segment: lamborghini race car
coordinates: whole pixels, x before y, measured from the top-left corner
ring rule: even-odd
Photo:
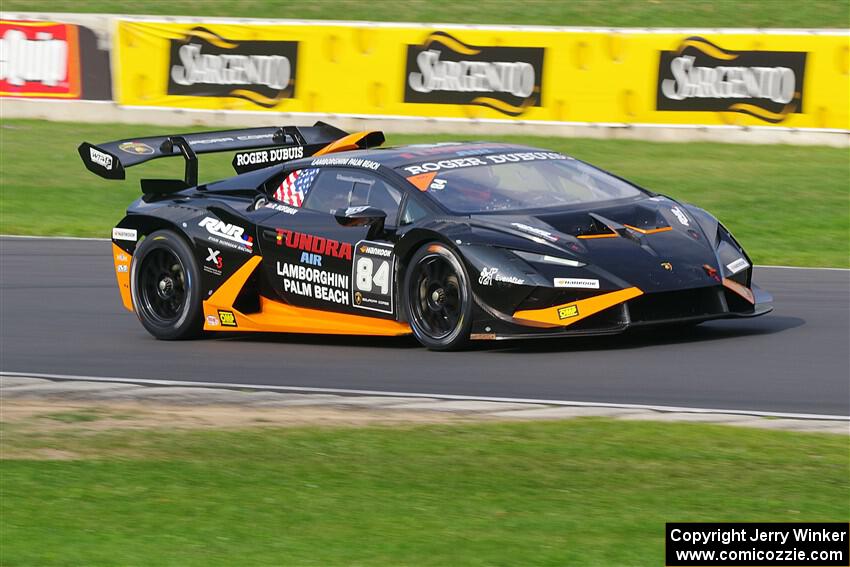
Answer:
[[[470,340],[611,334],[642,325],[699,323],[710,319],[759,316],[770,311],[772,298],[752,283],[752,261],[728,230],[706,211],[645,189],[570,156],[543,149],[493,142],[447,143],[381,148],[382,132],[347,133],[320,121],[311,127],[272,127],[129,139],[78,148],[87,169],[107,179],[125,179],[125,169],[160,157],[183,156],[184,179],[142,179],[142,194],[112,232],[114,264],[123,305],[158,339],[184,339],[207,332],[258,331],[386,336],[412,334],[425,346],[437,350],[459,349]],[[198,153],[233,152],[236,176],[216,182],[198,183]]]

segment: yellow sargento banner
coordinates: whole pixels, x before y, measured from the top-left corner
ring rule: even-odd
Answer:
[[[781,126],[795,128],[850,129],[850,35],[837,33],[728,33],[652,32],[623,30],[607,32],[537,28],[533,30],[448,26],[441,28],[363,24],[350,24],[163,22],[120,20],[117,29],[117,62],[118,102],[123,105],[332,114],[597,123]]]

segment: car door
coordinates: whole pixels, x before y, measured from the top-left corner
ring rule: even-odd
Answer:
[[[288,303],[302,307],[394,319],[396,307],[395,257],[392,244],[383,235],[368,240],[369,226],[342,226],[332,212],[358,206],[375,206],[387,212],[386,224],[391,231],[397,221],[402,192],[377,174],[357,169],[331,167],[306,169],[287,173],[273,193],[275,199],[266,206],[275,210],[275,214],[265,220],[260,230],[264,269],[276,295]]]

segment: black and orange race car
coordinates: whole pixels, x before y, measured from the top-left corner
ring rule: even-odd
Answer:
[[[78,147],[87,169],[107,179],[124,179],[126,168],[161,157],[182,156],[185,161],[185,179],[143,179],[142,195],[112,232],[115,269],[124,306],[137,314],[143,326],[158,339],[182,339],[208,332],[259,331],[389,336],[412,333],[427,348],[442,350],[459,348],[471,339],[534,338],[617,333],[639,325],[697,323],[716,318],[758,316],[771,310],[771,297],[752,283],[752,262],[727,229],[705,210],[654,193],[572,157],[543,149],[492,142],[448,143],[379,148],[385,138],[379,131],[350,134],[320,122],[310,127],[270,127],[131,139]],[[198,153],[234,152],[235,177],[211,183],[198,183]]]

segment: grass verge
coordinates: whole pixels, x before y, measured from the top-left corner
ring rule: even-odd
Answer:
[[[574,0],[557,2],[550,0],[526,0],[522,2],[507,0],[387,0],[369,4],[360,0],[242,0],[235,2],[220,0],[178,0],[150,2],[139,2],[135,0],[4,0],[2,9],[12,11],[93,12],[101,13],[266,18],[318,19],[489,24],[585,26],[666,27],[750,27],[825,28],[846,26],[850,13],[847,3],[839,0],[813,0],[795,5],[790,11],[782,0],[726,0],[711,2],[698,0]]]
[[[600,419],[582,419],[562,422],[341,428],[300,428],[197,431],[151,430],[68,431],[23,435],[5,430],[4,446],[61,449],[64,460],[3,460],[0,481],[0,561],[5,565],[438,565],[663,565],[663,529],[666,521],[840,521],[847,518],[848,440],[845,436],[774,432],[689,424],[626,423]]]
[[[847,267],[850,263],[850,215],[850,162],[845,149],[803,146],[760,146],[704,143],[676,144],[618,140],[598,140],[508,136],[493,138],[555,149],[588,161],[656,191],[702,206],[717,215],[735,234],[757,263]],[[127,182],[112,182],[96,177],[84,169],[75,148],[83,140],[95,142],[134,136],[176,133],[168,127],[133,125],[58,123],[28,120],[4,120],[0,129],[0,232],[9,234],[94,236],[107,237],[130,203],[139,196],[138,181],[141,177],[183,177],[181,160],[160,160],[129,170]],[[231,154],[202,157],[201,180],[211,180],[234,175],[230,166]],[[465,139],[464,135],[389,135],[388,144],[396,144]]]

